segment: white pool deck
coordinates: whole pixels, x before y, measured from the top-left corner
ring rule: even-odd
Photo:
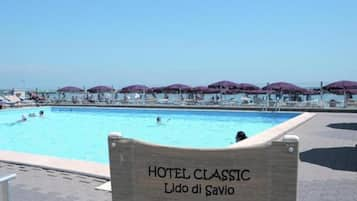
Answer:
[[[52,169],[56,170],[82,174],[84,175],[97,177],[100,178],[110,179],[110,174],[109,165],[92,162],[76,160],[72,160],[54,157],[32,154],[26,153],[22,153],[11,151],[5,151],[1,150],[0,153],[0,160],[6,162],[18,164],[29,165],[37,167]],[[254,146],[263,146],[272,141],[277,139],[281,137],[286,133],[293,129],[302,124],[313,117],[316,113],[311,113],[305,112],[298,116],[271,128],[246,140],[232,145],[226,148],[248,148]]]
[[[98,163],[85,161],[64,159],[61,158],[39,155],[9,151],[0,151],[0,160],[4,162],[8,162],[18,164],[28,165],[45,168],[68,172],[77,173],[85,175],[90,176],[109,179],[110,176],[109,165],[102,164]]]

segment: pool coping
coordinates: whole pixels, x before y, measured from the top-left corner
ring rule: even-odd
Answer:
[[[137,108],[170,109],[192,109],[197,110],[195,109],[222,110],[226,110],[257,111],[262,111],[265,109],[270,112],[278,110],[276,109],[278,108],[270,106],[266,108],[266,105],[181,105],[159,104],[100,104],[81,104],[59,103],[49,103],[45,104],[42,104],[38,106],[71,107],[77,107],[75,106],[84,107],[89,107],[106,108],[110,107],[115,108]],[[353,108],[353,107],[348,108],[334,107],[307,107],[289,106],[291,107],[284,106],[279,107],[279,111],[288,112],[315,112],[344,113],[357,113],[357,107]]]
[[[109,164],[102,164],[94,162],[85,161],[68,159],[61,158],[34,154],[3,150],[0,150],[0,161],[12,163],[16,164],[20,164],[34,166],[38,167],[45,168],[74,173],[106,179],[110,179],[110,171]],[[265,146],[270,143],[274,140],[281,138],[284,134],[300,125],[304,123],[315,116],[315,113],[305,112],[297,116],[271,128],[247,139],[238,143],[219,149],[221,150],[226,149],[230,149],[247,148],[259,146]],[[191,148],[172,147],[172,148],[185,149],[193,149]],[[202,150],[218,150],[216,149],[199,149]],[[156,144],[151,144],[157,146],[163,146]]]
[[[262,132],[247,139],[231,145],[228,147],[233,148],[247,148],[261,146],[265,146],[269,144],[273,141],[282,138],[285,134],[299,126],[305,123],[316,115],[316,113],[305,112],[301,114],[284,122],[277,125]]]
[[[90,105],[86,106],[80,105],[44,105],[42,106],[32,106],[26,107],[8,108],[1,110],[0,111],[24,109],[25,108],[29,110],[33,109],[46,108],[66,108],[66,109],[70,108],[85,109],[89,108],[90,109],[111,110],[149,110],[147,111],[154,110],[159,110],[180,111],[190,111],[201,112],[199,111],[206,112],[225,112],[246,113],[289,113],[302,114],[305,112],[301,111],[285,111],[257,110],[241,110],[238,108],[215,107],[202,107],[204,108],[196,107],[197,108],[189,107],[138,107],[122,106],[118,107],[114,106],[103,106]]]
[[[1,150],[0,153],[0,161],[5,162],[16,164],[27,165],[38,167],[46,169],[51,169],[61,171],[68,172],[94,177],[106,179],[110,179],[110,174],[109,165],[86,161],[67,159],[49,156],[40,155],[13,151]]]
[[[292,113],[301,115],[305,112],[297,111],[270,111],[246,110],[233,109],[221,108],[190,108],[184,107],[180,108],[174,107],[166,107],[168,108],[162,107],[110,107],[84,106],[74,105],[72,106],[43,106],[41,107],[54,108],[66,108],[66,109],[70,108],[85,109],[89,108],[90,109],[111,110],[145,110],[150,111],[155,110],[164,111],[162,110],[175,111],[184,111],[189,112],[187,111],[202,112],[222,112],[243,113],[264,113],[268,114],[275,113],[286,113],[290,114]]]
[[[39,103],[35,105],[18,105],[14,107],[4,107],[1,109],[13,109],[31,107],[83,107],[112,108],[142,108],[165,109],[190,109],[197,110],[195,109],[222,110],[226,110],[234,111],[232,110],[251,111],[263,111],[264,109],[267,111],[276,111],[277,108],[270,106],[267,108],[263,105],[181,105],[159,104],[147,104],[149,103],[141,104],[98,104],[100,103],[92,104],[83,104],[61,103]],[[282,106],[278,108],[279,111],[288,112],[312,112],[343,113],[357,113],[357,107],[350,107],[346,108],[338,107],[312,107],[290,106]]]

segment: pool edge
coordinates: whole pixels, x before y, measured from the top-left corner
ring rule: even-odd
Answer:
[[[306,122],[311,119],[316,115],[316,113],[306,112],[303,113],[293,118],[279,124],[247,139],[238,143],[233,144],[228,147],[233,148],[247,148],[255,146],[265,146],[273,141],[278,139],[282,137],[290,131]]]
[[[4,150],[0,150],[0,161],[5,162],[17,164],[27,165],[36,167],[74,173],[89,176],[106,179],[110,179],[109,165],[92,162],[78,160],[66,159],[48,156],[10,151]]]

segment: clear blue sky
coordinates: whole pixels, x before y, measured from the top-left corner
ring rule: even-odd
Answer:
[[[62,0],[58,1],[2,0],[0,4],[0,88],[22,87],[31,88],[55,88],[66,85],[84,86],[88,87],[99,84],[113,85],[118,88],[131,84],[145,84],[151,86],[157,86],[175,83],[185,83],[191,85],[206,85],[212,82],[224,79],[240,82],[247,82],[259,84],[283,80],[301,84],[312,83],[318,85],[320,80],[327,82],[342,79],[357,80],[357,1],[320,0],[280,1],[236,1],[184,0],[172,1],[168,0],[154,1],[118,1]]]

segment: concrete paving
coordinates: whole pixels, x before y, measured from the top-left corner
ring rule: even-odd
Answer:
[[[357,148],[354,147],[357,142],[357,114],[331,113],[319,113],[312,119],[288,133],[296,135],[300,137],[300,157],[298,183],[298,201],[357,201]],[[11,201],[92,201],[112,201],[111,193],[103,191],[95,190],[96,187],[106,182],[106,180],[42,168],[0,162],[0,176],[5,174],[16,173],[18,177],[10,183]]]
[[[10,187],[9,191],[11,201],[110,201],[112,200],[110,192],[95,190],[96,187],[106,182],[106,180],[81,175],[41,168],[14,164],[10,163],[0,162],[0,176],[15,173],[18,175],[15,179],[10,181]]]
[[[300,137],[300,157],[298,183],[298,201],[357,201],[357,149],[354,144],[357,144],[357,114],[333,113],[318,113],[314,118],[290,132],[289,133]]]

